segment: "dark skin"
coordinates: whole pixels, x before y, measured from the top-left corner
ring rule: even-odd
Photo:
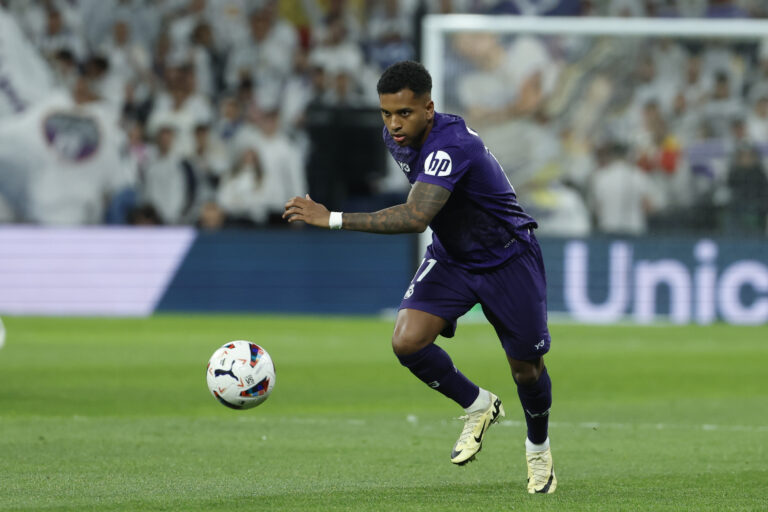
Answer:
[[[416,181],[404,203],[371,213],[344,213],[342,218],[343,228],[349,230],[383,234],[420,233],[424,231],[450,197],[450,191],[440,186]],[[409,89],[403,89],[395,93],[379,95],[382,119],[393,140],[399,145],[419,149],[427,139],[434,124],[434,104],[429,93],[417,95]],[[433,343],[447,325],[447,321],[440,317],[423,311],[405,308],[398,312],[392,340],[393,351],[400,356],[412,354]],[[304,197],[294,197],[286,203],[283,218],[291,222],[303,222],[318,227],[329,228],[330,212],[325,206],[312,200],[308,194]],[[507,356],[514,380],[523,385],[531,385],[537,381],[544,367],[543,358],[527,361],[514,359]]]

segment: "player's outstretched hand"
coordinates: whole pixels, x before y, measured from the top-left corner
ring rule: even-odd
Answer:
[[[312,200],[308,194],[303,198],[298,196],[291,199],[285,204],[285,210],[282,217],[288,220],[289,223],[301,221],[314,226],[325,228],[329,228],[329,224],[330,212],[325,206]]]

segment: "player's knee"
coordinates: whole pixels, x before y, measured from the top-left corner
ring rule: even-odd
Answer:
[[[523,386],[531,386],[537,383],[544,369],[543,361],[541,358],[535,361],[522,361],[510,359],[510,366],[513,378],[518,385]]]
[[[538,381],[540,374],[534,371],[529,371],[517,372],[513,371],[513,377],[515,381],[518,385],[525,386],[530,386],[534,385]]]
[[[431,342],[423,336],[419,336],[418,334],[398,326],[396,327],[392,337],[392,346],[394,353],[398,356],[404,356],[412,354],[420,350]]]

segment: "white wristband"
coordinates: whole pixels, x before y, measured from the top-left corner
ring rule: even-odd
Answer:
[[[330,212],[329,223],[329,228],[332,230],[338,230],[342,228],[342,212]]]

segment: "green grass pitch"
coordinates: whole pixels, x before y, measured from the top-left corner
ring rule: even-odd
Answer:
[[[690,511],[768,510],[768,327],[628,327],[552,326],[553,348],[547,358],[555,393],[550,432],[559,484],[554,496],[528,495],[525,490],[524,422],[502,350],[488,325],[460,325],[456,339],[439,341],[468,376],[503,398],[508,418],[490,430],[476,462],[460,468],[449,463],[449,452],[462,427],[457,406],[414,379],[393,357],[390,346],[392,322],[375,318],[275,316],[248,316],[158,316],[146,319],[5,318],[9,339],[0,353],[0,511],[281,511],[348,511],[647,510]],[[274,393],[264,405],[248,411],[232,411],[218,404],[206,389],[204,372],[208,357],[218,346],[231,339],[250,339],[264,345],[274,359],[278,373]]]

